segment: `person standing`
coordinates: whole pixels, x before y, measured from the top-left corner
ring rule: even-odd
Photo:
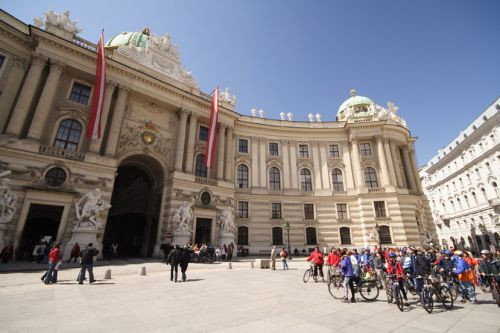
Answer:
[[[220,261],[221,257],[221,250],[220,246],[217,246],[216,251],[215,249],[216,261]]]
[[[458,275],[458,278],[460,282],[462,295],[462,300],[461,298],[462,303],[465,303],[467,298],[472,304],[476,304],[476,298],[473,283],[474,276],[474,272],[466,261],[464,260],[462,251],[458,250],[453,253],[458,257],[456,261],[456,265],[454,269],[454,273]]]
[[[83,284],[85,276],[87,270],[89,274],[89,284],[95,282],[93,272],[93,268],[94,258],[98,255],[99,251],[95,248],[94,248],[92,243],[89,243],[85,249],[80,253],[81,261],[81,270],[79,276],[79,284]]]
[[[228,247],[227,258],[228,258],[227,261],[231,261],[232,260],[232,256],[234,251],[234,247],[235,249],[233,242],[231,242]]]
[[[76,242],[73,247],[71,251],[70,257],[67,263],[70,263],[72,259],[74,259],[74,263],[76,263],[77,258],[81,257],[80,256],[80,247],[78,243],[79,242]]]
[[[287,257],[287,252],[284,247],[283,247],[280,253],[281,260],[283,265],[283,270],[288,270]]]
[[[171,265],[171,268],[170,281],[174,281],[174,270],[175,272],[175,282],[177,282],[178,271],[178,267],[180,262],[181,252],[181,248],[177,244],[174,249],[170,253],[168,258],[167,263]]]
[[[182,281],[185,282],[187,278],[186,273],[188,267],[189,261],[189,255],[190,257],[189,251],[187,247],[184,247],[181,251],[180,257],[179,260],[180,268],[181,266]]]
[[[2,263],[7,264],[9,260],[11,260],[13,256],[13,247],[11,243],[9,243],[9,244],[5,246],[0,254],[0,255],[2,262]]]
[[[349,288],[351,291],[351,302],[354,303],[356,302],[355,298],[354,279],[354,272],[351,261],[350,257],[352,253],[351,251],[348,251],[347,254],[342,256],[340,266],[340,270],[344,279],[343,283],[345,292],[345,297],[343,301],[345,303],[349,303]]]
[[[274,270],[276,269],[276,263],[277,253],[276,246],[273,246],[273,247],[271,251],[271,255],[270,259],[271,261],[271,269]]]
[[[46,275],[44,281],[45,284],[49,284],[52,283],[53,279],[56,280],[53,275],[55,274],[56,266],[62,259],[60,251],[60,247],[61,243],[56,243],[49,253],[48,256],[49,267]]]

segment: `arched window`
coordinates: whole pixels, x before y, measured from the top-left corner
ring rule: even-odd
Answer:
[[[383,225],[379,227],[380,244],[392,244],[392,240],[389,226],[388,226]]]
[[[238,245],[248,245],[248,227],[244,226],[240,226],[239,228],[238,226]]]
[[[486,245],[486,249],[488,249],[489,250],[491,245],[491,241],[489,235],[484,235],[484,237]]]
[[[272,230],[272,237],[273,245],[283,245],[283,235],[282,228],[280,227],[273,227]]]
[[[269,185],[271,190],[279,190],[281,189],[280,182],[280,173],[279,169],[275,167],[271,167],[269,170]]]
[[[302,191],[312,191],[312,184],[311,173],[307,168],[306,170],[305,168],[300,170],[300,187]]]
[[[59,125],[54,143],[54,147],[62,148],[67,150],[76,151],[78,146],[82,129],[81,125],[78,121],[71,119],[67,119],[62,121]]]
[[[340,169],[336,168],[332,170],[332,175],[333,191],[344,191],[343,181],[342,172]]]
[[[195,176],[202,177],[207,177],[207,168],[204,162],[205,156],[204,154],[199,154],[196,156],[195,175]]]
[[[500,237],[499,233],[496,232],[494,235],[495,239],[496,246],[497,248],[500,247]]]
[[[365,183],[366,187],[369,188],[374,188],[378,187],[377,177],[374,168],[370,167],[366,167],[364,171]]]
[[[351,241],[350,228],[346,227],[341,227],[339,230],[340,235],[340,239],[341,245],[347,245],[351,244]]]
[[[473,252],[476,252],[474,243],[471,237],[469,236],[468,235],[468,240],[469,246]]]
[[[483,248],[482,241],[479,235],[474,236],[476,237],[477,247],[478,245],[478,251],[481,251]]]
[[[463,251],[465,248],[465,244],[466,246],[465,240],[462,236],[460,239],[460,247]]]
[[[494,190],[497,197],[498,199],[500,196],[500,190],[496,182],[492,182],[492,186]]]
[[[248,168],[246,165],[242,164],[239,164],[237,168],[237,187],[240,188],[248,188]]]
[[[452,237],[450,237],[450,242],[451,240],[454,249],[458,248],[457,247],[457,245],[455,239]]]
[[[475,193],[476,192],[472,192],[471,194],[473,198],[475,204],[477,205],[478,203],[477,197]]]
[[[312,227],[308,227],[307,229],[306,227],[306,244],[309,245],[317,245],[316,229]]]

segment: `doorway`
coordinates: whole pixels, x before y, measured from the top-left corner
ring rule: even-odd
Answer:
[[[31,204],[28,213],[20,244],[19,251],[17,252],[18,258],[27,260],[29,259],[35,245],[42,241],[46,241],[48,242],[56,240],[59,226],[64,208],[63,206],[59,206],[36,204]]]
[[[208,218],[197,218],[196,221],[195,240],[195,244],[201,245],[203,243],[209,244],[211,241],[211,231],[212,219]]]

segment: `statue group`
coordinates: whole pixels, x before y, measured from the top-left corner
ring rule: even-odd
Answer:
[[[109,203],[103,199],[101,194],[100,189],[96,188],[94,190],[85,194],[75,203],[76,215],[78,220],[76,228],[79,229],[81,228],[86,229],[94,229],[96,230],[103,227],[103,223],[100,216],[100,212],[111,207]]]
[[[6,223],[11,221],[15,214],[17,210],[16,204],[17,200],[17,195],[9,188],[11,187],[7,184],[11,181],[5,177],[11,174],[10,169],[1,173],[0,174],[0,223]]]

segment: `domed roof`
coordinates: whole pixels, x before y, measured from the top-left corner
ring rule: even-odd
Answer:
[[[339,108],[338,111],[337,115],[342,114],[348,107],[353,106],[360,105],[364,105],[369,106],[367,105],[375,104],[374,103],[370,98],[362,96],[358,96],[356,95],[356,91],[357,90],[353,89],[350,91],[351,97],[342,103]]]
[[[145,28],[142,32],[124,32],[120,34],[113,36],[106,44],[107,47],[119,46],[124,45],[132,45],[136,47],[141,47],[145,48],[149,42],[150,36],[149,29]]]

